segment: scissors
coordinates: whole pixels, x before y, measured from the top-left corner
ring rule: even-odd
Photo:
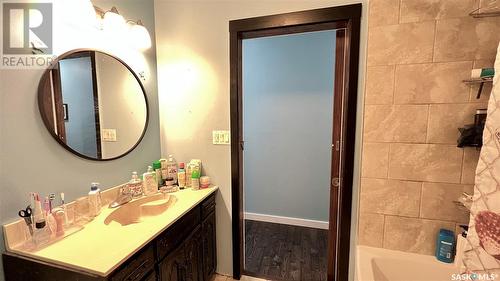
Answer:
[[[25,220],[30,232],[30,234],[33,234],[33,230],[31,226],[32,224],[32,217],[31,219],[32,214],[32,210],[30,206],[27,206],[26,209],[23,209],[18,212],[18,215]]]

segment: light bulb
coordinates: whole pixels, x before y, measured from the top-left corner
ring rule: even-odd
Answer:
[[[106,30],[111,31],[117,33],[124,33],[124,32],[126,28],[126,22],[124,18],[119,14],[115,6],[111,10],[106,12],[103,19],[103,28]]]
[[[149,49],[152,45],[152,43],[150,35],[148,31],[142,23],[143,22],[139,21],[136,23],[129,24],[131,45],[140,50],[144,50]]]

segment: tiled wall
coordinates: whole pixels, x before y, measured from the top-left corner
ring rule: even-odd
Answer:
[[[459,135],[457,128],[473,122],[473,116],[477,108],[486,108],[491,86],[485,87],[481,100],[476,100],[477,87],[465,85],[461,80],[469,78],[472,68],[492,66],[500,36],[500,17],[477,19],[468,16],[469,12],[486,3],[481,3],[477,0],[371,0],[369,9],[368,62],[365,98],[361,195],[360,199],[359,244],[425,254],[433,254],[436,234],[439,228],[456,229],[458,224],[468,222],[469,216],[453,203],[463,191],[472,192],[479,151],[472,148],[461,149],[456,147],[456,141]]]

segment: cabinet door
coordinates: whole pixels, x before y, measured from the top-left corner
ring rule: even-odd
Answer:
[[[159,264],[160,272],[160,281],[185,281],[185,272],[184,267],[185,261],[184,248],[182,245],[165,257],[165,259]]]
[[[186,281],[202,281],[203,276],[202,273],[202,247],[201,228],[199,225],[186,240],[185,243],[185,257],[186,277]]]
[[[210,279],[215,272],[217,264],[216,241],[216,219],[215,212],[210,213],[202,223],[203,251],[203,280],[206,281],[210,280]]]
[[[157,278],[156,273],[157,272],[153,271],[142,281],[157,281]]]

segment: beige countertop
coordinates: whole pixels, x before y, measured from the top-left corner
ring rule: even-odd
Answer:
[[[140,222],[123,226],[114,221],[106,225],[104,221],[108,215],[116,209],[103,208],[101,214],[85,225],[83,229],[40,250],[32,252],[10,249],[9,252],[85,272],[102,276],[107,276],[129,258],[175,222],[190,210],[219,188],[212,187],[207,189],[197,190],[187,189],[169,194],[175,196],[175,203],[164,212],[156,216],[148,217]]]

